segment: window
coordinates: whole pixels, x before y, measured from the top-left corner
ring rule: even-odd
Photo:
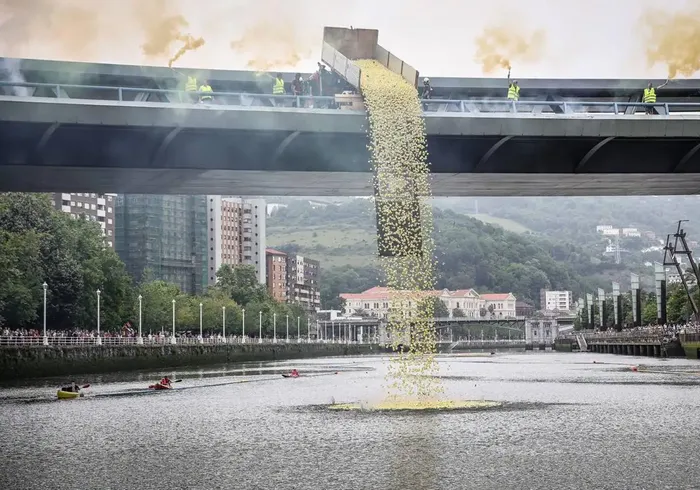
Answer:
[[[108,207],[107,210],[108,213],[112,213],[113,211],[112,207]]]
[[[108,236],[112,236],[113,233],[112,230],[107,230],[107,234]]]
[[[109,225],[113,224],[113,220],[110,218],[107,219],[107,224],[111,224]]]
[[[73,200],[72,202],[71,200],[70,205],[74,207],[76,204]]]
[[[81,202],[77,202],[77,206],[78,208],[82,208],[83,207],[83,203]]]

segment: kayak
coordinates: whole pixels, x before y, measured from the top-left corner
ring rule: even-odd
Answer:
[[[57,393],[57,398],[60,399],[71,399],[78,398],[83,396],[83,393],[70,392],[66,391],[58,390]]]
[[[295,375],[287,374],[282,374],[282,377],[287,378],[297,378],[301,376],[302,375],[293,376]]]
[[[167,385],[159,384],[161,383],[157,383],[149,386],[149,389],[160,390],[165,390],[172,389],[172,387]]]

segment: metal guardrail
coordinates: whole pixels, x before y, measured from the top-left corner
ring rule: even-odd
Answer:
[[[680,102],[648,104],[636,102],[594,101],[549,101],[527,100],[514,101],[505,99],[427,99],[421,100],[424,112],[471,113],[521,113],[554,114],[557,106],[563,115],[581,114],[594,115],[624,115],[629,108],[635,112],[651,107],[666,115],[675,113],[700,112],[700,102]],[[58,99],[65,98],[79,100],[100,100],[122,102],[155,103],[187,103],[194,104],[193,97],[198,98],[201,93],[176,90],[133,87],[100,86],[90,85],[14,82],[0,81],[0,87],[14,88],[12,95],[20,97],[33,97],[34,92],[25,89],[49,89]],[[211,95],[214,100],[195,103],[204,106],[283,107],[304,110],[327,109],[335,106],[335,97],[327,96],[310,96],[276,95],[230,92],[207,92],[207,96]],[[163,96],[156,100],[147,100],[150,95]],[[82,91],[73,97],[67,91]],[[358,112],[345,110],[344,112]]]
[[[0,336],[0,347],[21,347],[26,346],[49,347],[57,346],[68,347],[97,346],[97,345],[110,346],[145,345],[153,346],[162,345],[173,345],[172,337],[143,337],[141,343],[137,337],[52,337],[32,336],[18,337]],[[378,339],[372,338],[362,342],[337,339],[309,339],[305,337],[295,338],[278,337],[274,338],[255,338],[235,336],[225,338],[221,337],[210,337],[201,339],[197,337],[176,337],[175,345],[196,345],[251,344],[282,344],[286,343],[305,344],[331,344],[335,343],[346,344],[378,344]]]

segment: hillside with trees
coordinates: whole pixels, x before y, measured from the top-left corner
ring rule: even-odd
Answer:
[[[700,196],[562,197],[508,197],[472,198],[441,198],[435,200],[435,206],[467,214],[478,212],[489,216],[512,220],[532,232],[556,239],[564,239],[568,237],[573,240],[588,239],[596,235],[596,225],[611,225],[615,227],[635,227],[645,231],[651,231],[662,238],[675,231],[677,220],[690,219],[686,226],[688,233],[695,235],[700,233],[700,221],[693,220],[693,211],[700,203]]]
[[[538,306],[540,288],[573,290],[576,295],[591,291],[600,286],[609,289],[611,280],[629,282],[629,270],[624,266],[592,257],[574,242],[552,241],[540,236],[511,232],[452,211],[435,209],[435,237],[438,274],[437,287],[453,289],[474,288],[481,292],[512,292],[519,298]],[[375,218],[371,201],[357,199],[338,205],[313,206],[303,201],[290,201],[287,207],[276,210],[268,220],[268,242],[275,248],[304,255],[321,260],[322,276],[321,280],[322,300],[325,307],[338,307],[337,294],[343,292],[357,292],[383,282],[376,265],[376,237]]]

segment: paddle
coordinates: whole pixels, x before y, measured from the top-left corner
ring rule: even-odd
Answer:
[[[88,384],[86,384],[82,386],[81,389],[85,389],[90,387],[92,385]]]

